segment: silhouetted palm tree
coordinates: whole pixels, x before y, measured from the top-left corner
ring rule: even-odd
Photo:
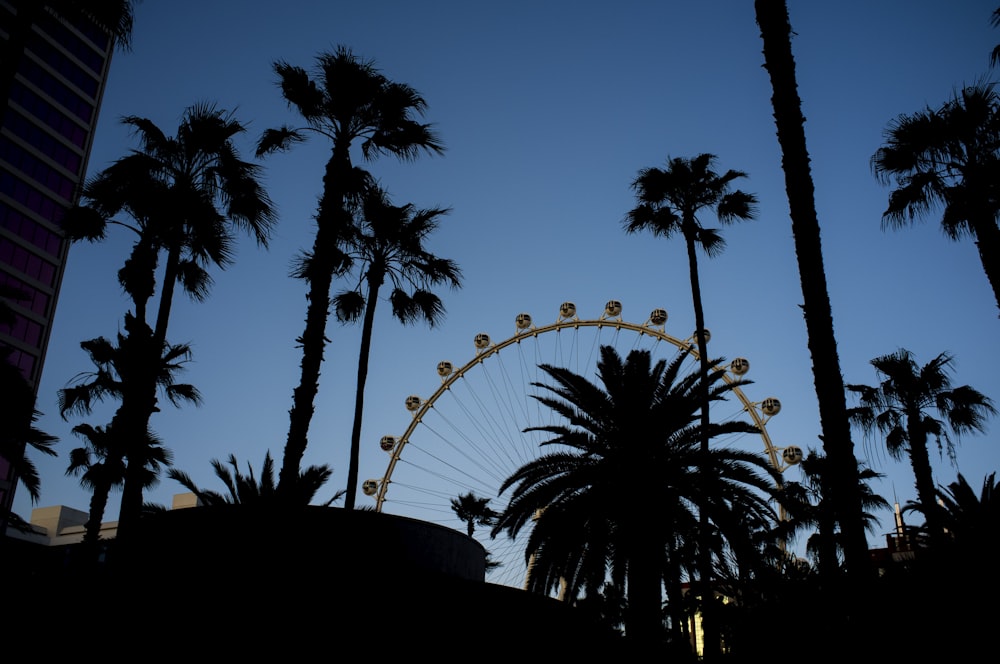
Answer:
[[[223,494],[215,491],[202,489],[195,484],[188,474],[175,468],[170,468],[167,472],[168,478],[175,480],[196,495],[201,505],[205,506],[232,505],[243,505],[251,507],[273,507],[278,505],[277,490],[273,460],[268,450],[263,461],[259,481],[249,463],[246,476],[241,472],[235,455],[229,455],[228,464],[232,470],[215,458],[210,462],[216,475],[223,483],[229,493]],[[302,507],[311,504],[319,490],[329,479],[333,471],[327,465],[314,465],[303,470],[296,488],[297,504]],[[342,490],[322,505],[328,506],[341,497]]]
[[[928,444],[933,437],[939,449],[954,460],[955,448],[948,429],[957,435],[985,431],[987,417],[996,413],[992,400],[968,385],[953,387],[950,374],[954,358],[948,353],[942,353],[923,366],[918,365],[912,353],[904,348],[894,353],[878,357],[870,361],[880,379],[876,386],[852,384],[846,386],[858,399],[859,405],[850,411],[851,420],[867,434],[877,432],[883,435],[886,448],[893,458],[900,459],[907,454],[913,471],[918,499],[927,522],[932,544],[941,542],[944,531],[930,459]],[[940,419],[930,414],[935,411]]]
[[[468,537],[473,537],[476,525],[492,527],[497,519],[498,513],[489,507],[491,500],[490,498],[476,496],[472,491],[451,500],[451,507],[458,519],[466,524]]]
[[[996,551],[1000,541],[1000,484],[996,479],[996,471],[985,476],[978,495],[960,472],[956,480],[945,487],[938,487],[937,494],[941,507],[940,514],[950,542],[958,556],[968,556],[967,560],[980,556],[987,552]],[[911,501],[906,507],[914,511],[923,512],[922,504]]]
[[[7,102],[10,98],[17,72],[22,61],[26,45],[34,38],[33,26],[43,19],[62,18],[75,25],[87,22],[92,23],[107,33],[114,46],[126,51],[130,50],[135,8],[139,0],[102,0],[98,2],[83,0],[7,0],[14,10],[14,20],[3,28],[8,35],[0,44],[0,96],[5,102],[0,107],[0,127],[4,126],[8,109]]]
[[[108,428],[86,424],[75,425],[71,431],[85,440],[85,445],[70,451],[66,476],[78,476],[81,486],[90,491],[91,496],[84,536],[82,542],[85,552],[85,558],[94,559],[104,515],[111,491],[124,485],[126,469],[120,443]],[[145,459],[143,466],[144,489],[154,486],[158,481],[160,469],[171,464],[172,458],[170,451],[163,446],[162,442],[152,431],[148,431],[141,444],[132,445],[132,450],[142,450]],[[132,451],[135,462],[140,464],[140,458]]]
[[[498,513],[489,507],[490,499],[476,496],[472,491],[451,500],[451,507],[457,517],[467,525],[467,533],[471,538],[474,534],[476,525],[491,527],[495,524]],[[501,567],[503,563],[492,558],[491,552],[487,549],[485,560],[485,568],[487,572]]]
[[[246,129],[231,113],[203,103],[186,108],[175,136],[167,136],[152,121],[132,115],[123,119],[139,139],[140,148],[119,159],[88,182],[83,191],[83,203],[68,213],[63,223],[71,240],[103,241],[110,224],[128,228],[137,235],[132,251],[119,273],[119,281],[135,303],[134,324],[128,327],[134,363],[126,381],[116,419],[116,435],[136,440],[148,429],[150,416],[156,411],[157,370],[163,353],[169,352],[166,339],[174,292],[178,284],[192,298],[203,301],[211,284],[210,266],[226,267],[233,261],[234,228],[247,231],[264,248],[276,218],[272,203],[260,184],[261,167],[241,159],[233,140]],[[119,519],[119,539],[142,511],[141,467],[136,467],[134,483],[127,473]],[[155,322],[147,321],[147,303],[155,292],[155,275],[161,253],[165,255]],[[131,219],[131,223],[114,218],[123,212]]]
[[[443,284],[455,289],[460,287],[461,272],[453,261],[436,256],[426,249],[425,242],[438,226],[440,217],[449,211],[439,208],[417,209],[411,204],[394,207],[380,188],[372,188],[364,195],[356,230],[345,243],[344,250],[359,276],[356,285],[335,295],[334,302],[337,318],[342,321],[353,321],[363,318],[357,377],[356,395],[345,508],[353,510],[356,499],[365,385],[367,378],[375,313],[381,289],[387,280],[392,289],[389,298],[393,317],[405,325],[421,319],[433,327],[444,316],[444,307],[439,296],[427,289]]]
[[[147,352],[144,348],[137,352],[132,348],[136,340],[145,336],[133,334],[132,329],[139,324],[131,315],[126,314],[126,333],[118,333],[117,344],[103,337],[81,342],[80,346],[89,356],[96,370],[79,374],[69,386],[58,390],[59,411],[64,419],[73,414],[90,414],[94,405],[107,399],[123,402],[132,384],[134,371],[147,372]],[[100,471],[105,479],[128,459],[122,482],[127,482],[129,464],[136,463],[132,471],[140,491],[153,485],[148,473],[158,474],[161,465],[169,465],[169,454],[155,450],[162,445],[148,427],[137,437],[133,428],[127,428],[125,435],[120,428],[122,410],[120,406],[110,425],[104,428],[82,429],[78,433],[88,436],[94,451],[100,450],[101,462],[109,472]],[[155,381],[154,388],[176,406],[184,403],[201,404],[201,395],[193,385],[174,382],[175,375],[190,357],[190,347],[182,344],[167,347],[152,373]],[[83,485],[94,489],[87,529],[88,540],[96,541],[113,482],[93,482],[88,479]],[[85,464],[71,457],[70,469],[85,468]]]
[[[343,274],[350,264],[343,251],[343,244],[353,232],[353,210],[360,196],[372,183],[370,174],[352,164],[352,149],[359,141],[362,159],[371,159],[384,154],[410,160],[422,152],[440,153],[444,149],[429,125],[417,122],[414,118],[424,112],[427,102],[409,86],[391,81],[380,72],[372,61],[363,60],[342,45],[333,52],[323,52],[317,57],[314,78],[305,70],[281,61],[274,63],[284,99],[305,119],[306,127],[298,129],[288,126],[267,130],[258,143],[257,156],[288,148],[293,144],[304,140],[310,131],[330,139],[332,148],[323,179],[323,189],[315,217],[316,229],[312,249],[304,257],[294,274],[308,283],[306,325],[298,342],[302,347],[301,376],[294,391],[288,433],[279,475],[279,487],[296,480],[306,446],[326,343],[326,328],[330,310],[331,285],[334,275]],[[354,501],[353,492],[348,492],[348,500]]]
[[[953,606],[974,605],[978,598],[995,594],[1000,588],[1000,573],[989,557],[1000,545],[1000,484],[996,480],[996,472],[985,475],[978,494],[961,473],[947,486],[938,486],[936,494],[939,502],[935,510],[939,524],[945,529],[944,535],[932,540],[928,531],[929,521],[911,530],[916,536],[916,555],[898,575],[907,586],[924,589],[909,603],[927,602],[927,612],[931,614],[936,606],[947,605]],[[947,633],[958,633],[966,629],[970,635],[988,633],[992,621],[989,616],[972,612],[968,618],[958,621]],[[907,501],[903,511],[920,513],[927,516],[924,506],[918,501]]]
[[[890,123],[885,133],[886,143],[872,156],[871,163],[876,177],[885,184],[894,180],[896,187],[890,194],[888,206],[882,217],[883,227],[900,228],[910,225],[938,205],[942,207],[941,227],[947,237],[956,241],[968,237],[975,242],[981,262],[1000,310],[1000,228],[996,222],[1000,210],[1000,98],[993,83],[982,82],[964,88],[938,109],[929,108],[910,115],[900,115]]]
[[[679,234],[685,241],[696,326],[696,339],[702,375],[702,431],[707,434],[710,415],[708,405],[708,372],[707,337],[699,277],[697,250],[698,246],[710,257],[720,254],[726,243],[718,230],[704,227],[699,216],[704,210],[711,210],[719,221],[724,224],[753,219],[755,215],[756,197],[741,190],[731,190],[732,183],[747,176],[741,171],[729,170],[721,174],[714,170],[716,156],[709,154],[700,154],[692,159],[669,158],[664,169],[646,168],[641,170],[632,185],[639,203],[626,217],[625,230],[629,233],[647,230],[658,236],[670,237]],[[708,546],[702,545],[701,580],[707,588],[711,585],[711,563]],[[705,615],[706,643],[718,643],[710,617]],[[702,452],[708,453],[708,438],[702,440]],[[702,516],[702,528],[708,538],[708,524]]]
[[[790,526],[794,531],[813,530],[806,541],[806,550],[816,562],[819,569],[839,567],[843,551],[843,538],[839,532],[830,501],[823,493],[824,485],[823,474],[829,472],[826,456],[811,448],[800,464],[804,481],[801,485],[805,493],[802,509],[793,512]],[[879,523],[875,510],[891,510],[891,505],[885,498],[874,493],[869,482],[884,476],[861,463],[858,474],[864,510],[863,517],[867,533],[875,533]],[[831,578],[833,574],[827,571],[821,571],[825,578]]]
[[[805,122],[798,93],[794,58],[791,47],[791,31],[786,0],[754,0],[755,15],[763,43],[764,66],[770,77],[775,124],[782,155],[782,166],[803,296],[803,310],[819,409],[824,451],[833,471],[826,478],[830,485],[825,493],[830,498],[845,541],[845,565],[851,582],[857,581],[856,591],[872,576],[857,475],[858,464],[854,450],[827,286],[819,226],[814,199],[814,187],[804,129]],[[839,588],[834,579],[827,579],[832,588]]]
[[[707,511],[716,529],[716,547],[725,545],[742,556],[751,554],[747,534],[754,524],[774,524],[777,519],[766,498],[779,477],[763,456],[729,448],[711,449],[707,460],[700,447],[703,433],[699,418],[702,391],[700,372],[681,377],[680,370],[691,349],[678,354],[669,364],[664,359],[653,364],[648,350],[632,350],[624,361],[611,346],[604,346],[598,368],[603,388],[564,368],[540,365],[556,384],[532,383],[553,395],[533,395],[567,422],[528,428],[554,435],[541,445],[555,448],[518,468],[500,487],[500,495],[512,488],[511,499],[492,530],[493,537],[504,531],[513,537],[528,523],[533,524],[524,557],[531,562],[526,586],[530,591],[547,594],[559,587],[567,599],[575,599],[582,591],[599,593],[607,580],[627,589],[626,633],[634,643],[659,650],[663,642],[662,594],[664,575],[685,568],[675,557],[684,549],[681,541],[698,532],[697,506]],[[710,400],[719,400],[745,381],[724,382],[724,369],[710,373]],[[735,432],[757,432],[748,422],[710,423],[708,438]]]

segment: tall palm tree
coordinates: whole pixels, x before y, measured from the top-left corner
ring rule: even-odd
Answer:
[[[408,161],[422,152],[441,153],[444,149],[430,125],[415,120],[426,108],[426,101],[411,87],[391,81],[369,60],[362,59],[341,45],[334,52],[323,52],[317,58],[313,77],[306,70],[281,61],[273,63],[284,99],[307,123],[302,129],[288,126],[265,131],[258,143],[258,157],[284,149],[304,140],[310,132],[326,137],[333,145],[323,178],[323,189],[315,217],[316,229],[312,249],[304,257],[295,275],[308,283],[305,329],[297,341],[303,346],[299,385],[294,390],[288,433],[279,474],[279,488],[296,480],[306,447],[326,344],[326,328],[330,311],[330,294],[333,277],[344,272],[350,266],[341,245],[352,234],[354,205],[365,188],[371,185],[371,175],[353,165],[352,150],[358,142],[364,161],[388,154]],[[348,500],[353,501],[354,493],[349,491]]]
[[[491,498],[477,496],[472,492],[460,495],[456,498],[451,499],[451,507],[458,519],[466,524],[468,537],[473,537],[476,525],[492,527],[496,521],[499,514],[489,507]]]
[[[683,550],[682,541],[698,531],[696,509],[706,510],[717,530],[716,547],[724,543],[742,555],[750,555],[748,537],[751,524],[776,524],[777,516],[767,501],[778,475],[763,456],[731,448],[712,449],[707,460],[700,447],[703,434],[699,413],[702,397],[701,374],[679,375],[690,348],[668,363],[664,359],[653,364],[648,350],[632,350],[624,361],[611,346],[602,348],[598,371],[603,388],[564,368],[540,365],[555,384],[532,383],[548,392],[534,397],[564,419],[565,423],[528,428],[553,434],[541,445],[552,450],[521,466],[501,484],[500,495],[512,488],[509,502],[492,529],[493,536],[506,531],[512,538],[529,523],[533,524],[524,558],[533,560],[527,583],[528,590],[545,594],[564,586],[564,596],[573,600],[583,591],[596,594],[609,580],[627,591],[626,634],[637,646],[659,649],[663,642],[662,593],[664,576],[686,566],[675,558]],[[716,369],[708,376],[710,400],[719,400],[745,381],[724,382],[724,371]],[[710,423],[709,438],[735,432],[753,432],[757,429],[747,422]]]
[[[0,127],[4,126],[8,107],[6,102],[10,97],[18,69],[23,59],[24,51],[33,32],[32,28],[43,17],[54,16],[76,24],[87,22],[92,23],[106,32],[115,47],[126,51],[130,50],[135,8],[139,0],[102,0],[98,2],[83,0],[8,0],[15,13],[13,24],[4,26],[7,38],[0,43],[0,97],[6,101],[0,107]]]
[[[966,86],[938,109],[927,108],[914,114],[897,116],[889,125],[885,133],[886,142],[872,157],[871,164],[876,177],[883,183],[895,182],[896,187],[890,194],[888,206],[882,217],[883,228],[904,228],[940,205],[942,209],[941,228],[949,239],[957,241],[967,237],[975,242],[984,270],[994,293],[996,304],[1000,310],[1000,227],[996,221],[1000,210],[1000,99],[992,81]]]
[[[659,236],[670,237],[678,234],[685,240],[696,325],[696,338],[702,375],[702,431],[707,434],[709,429],[708,386],[707,376],[709,371],[705,322],[699,276],[697,253],[698,246],[710,257],[720,254],[726,243],[718,230],[704,227],[699,217],[703,210],[711,210],[723,225],[755,217],[756,197],[741,190],[732,190],[731,186],[736,180],[746,177],[745,173],[733,169],[719,175],[714,169],[716,156],[705,153],[690,159],[669,157],[665,168],[646,168],[641,170],[632,185],[639,204],[626,215],[624,226],[628,233],[648,230]],[[711,563],[707,546],[702,546],[701,580],[708,588],[711,583]],[[717,642],[711,615],[705,615],[706,643]],[[702,452],[708,454],[708,438],[702,440]],[[703,516],[702,526],[708,538],[708,523]]]
[[[850,582],[857,582],[857,591],[873,574],[870,563],[857,475],[858,464],[852,439],[823,258],[820,229],[815,206],[814,187],[804,129],[805,120],[797,87],[795,63],[791,47],[791,29],[786,0],[754,0],[755,15],[763,43],[764,66],[770,77],[775,124],[780,147],[793,236],[803,296],[803,310],[822,430],[823,448],[833,472],[824,476],[829,485],[826,495],[830,496],[841,531],[845,537],[845,564]],[[834,579],[829,579],[830,587],[839,588]]]
[[[941,544],[944,533],[943,518],[938,504],[928,445],[933,437],[939,449],[954,460],[955,443],[949,434],[949,430],[956,435],[985,431],[987,417],[996,414],[992,400],[968,385],[952,387],[951,373],[954,357],[948,353],[942,353],[920,367],[911,351],[900,349],[893,353],[874,358],[871,362],[880,381],[874,386],[851,384],[845,387],[858,398],[859,405],[850,411],[851,419],[867,434],[878,432],[884,436],[886,448],[893,458],[900,459],[907,454],[913,471],[918,500],[926,519],[931,542]]]
[[[84,485],[93,490],[86,536],[89,542],[97,540],[109,494],[117,484],[109,478],[123,465],[122,484],[128,482],[130,465],[140,492],[152,485],[161,467],[169,465],[169,453],[157,451],[163,446],[148,427],[138,434],[123,422],[120,405],[111,423],[103,429],[82,427],[77,433],[86,437],[91,444],[91,449],[102,458],[100,471],[96,471],[102,482],[92,481],[94,477],[84,477]],[[80,346],[89,356],[96,370],[79,374],[71,384],[58,392],[59,411],[64,419],[73,414],[90,414],[94,405],[108,399],[125,401],[136,371],[146,373],[146,349],[136,351],[132,345],[142,336],[134,334],[134,328],[140,324],[130,315],[126,315],[126,333],[118,333],[117,344],[103,337],[81,342]],[[175,382],[175,375],[190,357],[190,347],[182,344],[167,347],[154,371],[155,387],[176,407],[185,402],[200,405],[202,396],[194,386]],[[73,473],[90,466],[71,456],[70,469]]]
[[[388,282],[392,289],[389,298],[393,317],[405,325],[421,319],[433,327],[444,316],[444,308],[439,296],[427,289],[444,283],[454,289],[461,287],[461,271],[453,261],[436,256],[426,249],[425,242],[438,227],[440,218],[449,211],[441,208],[417,209],[411,204],[395,207],[380,188],[373,187],[364,194],[356,230],[345,243],[344,252],[358,273],[357,283],[335,295],[334,302],[337,318],[342,321],[354,321],[363,317],[361,343],[357,376],[356,396],[345,509],[354,509],[358,483],[358,469],[365,386],[368,370],[375,313],[381,289]]]
[[[119,280],[134,302],[133,324],[129,328],[133,365],[128,376],[117,415],[116,434],[138,441],[148,428],[150,417],[157,410],[156,394],[161,358],[171,350],[166,337],[177,284],[194,300],[206,299],[212,279],[207,269],[213,265],[224,269],[233,262],[237,230],[247,231],[265,249],[277,215],[261,184],[261,166],[241,159],[234,141],[246,128],[231,113],[209,104],[196,104],[185,110],[175,136],[168,136],[149,119],[132,116],[123,119],[139,140],[139,148],[117,161],[86,183],[81,204],[68,213],[63,223],[71,240],[101,241],[112,225],[128,228],[137,236],[131,253],[119,273]],[[142,466],[127,473],[119,519],[119,538],[125,534],[142,512]],[[156,273],[161,254],[164,258],[155,320],[147,320],[147,304],[156,293]],[[115,219],[123,212],[129,220]]]

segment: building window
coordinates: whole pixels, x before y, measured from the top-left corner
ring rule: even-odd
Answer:
[[[92,98],[96,97],[99,89],[98,81],[51,44],[46,42],[36,33],[32,33],[32,39],[27,48],[61,76],[87,95]]]
[[[105,61],[103,53],[107,47],[107,37],[103,37],[105,46],[99,50],[79,37],[71,30],[51,16],[43,14],[35,25],[40,28],[57,43],[79,60],[95,74],[99,76],[102,74]]]
[[[74,181],[59,172],[5,137],[0,137],[0,160],[6,161],[16,169],[65,199],[67,204],[72,203],[75,186]]]
[[[0,262],[9,265],[23,274],[49,287],[54,287],[56,271],[55,265],[44,260],[26,249],[15,244],[6,238],[0,237]]]
[[[34,117],[43,122],[56,132],[81,149],[85,147],[87,133],[85,129],[68,117],[60,110],[18,81],[14,81],[10,96],[11,100],[25,109],[29,115]]]
[[[80,154],[54,138],[51,134],[12,109],[10,109],[4,124],[16,136],[40,153],[75,174],[80,174],[82,159]]]
[[[17,305],[32,312],[41,317],[45,317],[48,315],[49,303],[51,299],[49,295],[26,283],[4,272],[0,272],[0,284],[14,291],[20,293],[20,297],[14,298],[8,298]]]
[[[24,342],[33,347],[39,347],[42,336],[42,326],[39,324],[26,318],[15,311],[13,325],[7,325],[0,323],[0,332],[4,332],[10,337]]]
[[[78,95],[36,63],[31,61],[26,61],[23,65],[21,70],[25,78],[30,81],[58,103],[88,125],[92,122],[94,106]]]
[[[39,191],[24,181],[0,167],[0,193],[7,195],[38,215],[54,224],[59,225],[64,215],[67,205],[59,203]]]
[[[41,224],[12,208],[0,200],[0,227],[4,228],[58,260],[61,255],[63,239],[60,235],[46,228]]]
[[[25,379],[31,383],[34,379],[34,372],[37,362],[37,357],[30,353],[19,349],[8,346],[9,352],[7,359],[8,362],[20,370]]]

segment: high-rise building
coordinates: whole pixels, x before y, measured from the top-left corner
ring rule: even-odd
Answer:
[[[0,89],[7,94],[0,118],[0,287],[3,293],[18,292],[18,299],[3,298],[14,312],[13,324],[0,323],[0,345],[8,350],[8,360],[18,367],[36,393],[44,361],[69,244],[60,231],[60,222],[66,210],[75,203],[85,174],[114,43],[107,33],[86,20],[67,21],[47,11],[43,0],[0,0]],[[9,463],[0,457],[0,514],[6,514],[11,504],[16,483]]]

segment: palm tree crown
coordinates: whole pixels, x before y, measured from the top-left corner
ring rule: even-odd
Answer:
[[[451,499],[451,507],[458,519],[466,523],[467,533],[470,538],[474,535],[476,525],[491,526],[495,524],[498,514],[489,506],[491,498],[476,496],[472,491]]]
[[[1000,228],[997,223],[1000,205],[1000,98],[993,83],[982,82],[966,87],[938,109],[929,108],[910,115],[901,115],[891,122],[885,134],[886,142],[872,157],[871,162],[876,178],[885,183],[895,181],[883,219],[883,227],[900,228],[912,223],[938,205],[942,206],[941,228],[947,237],[956,241],[968,236],[976,242],[982,265],[994,292],[996,303],[1000,309]]]
[[[217,459],[211,460],[211,465],[217,478],[224,484],[228,493],[224,494],[216,491],[199,488],[187,473],[175,468],[170,468],[167,473],[169,478],[179,483],[193,493],[203,506],[240,505],[251,507],[273,507],[278,505],[273,459],[269,450],[265,456],[258,479],[249,463],[247,474],[241,472],[235,455],[230,454],[226,465]],[[300,482],[297,486],[298,505],[305,506],[310,504],[320,489],[329,479],[333,471],[328,465],[315,465],[304,469],[300,477]],[[327,507],[341,496],[339,492],[323,504]]]
[[[708,511],[719,532],[719,542],[725,541],[745,560],[752,556],[749,531],[752,525],[773,525],[777,517],[766,501],[778,476],[763,457],[731,448],[712,450],[708,458],[699,450],[703,432],[697,415],[701,402],[701,374],[680,377],[682,363],[691,350],[653,364],[648,351],[632,350],[624,361],[612,347],[604,346],[598,368],[603,388],[564,368],[541,365],[556,384],[532,383],[550,394],[534,396],[566,421],[528,429],[550,432],[553,437],[541,444],[552,450],[518,468],[500,487],[501,495],[512,488],[510,500],[491,531],[494,536],[505,531],[513,537],[530,522],[533,526],[525,555],[529,562],[527,589],[545,594],[564,584],[564,596],[575,599],[582,590],[595,595],[608,580],[627,592],[629,607],[625,630],[639,642],[658,644],[662,638],[662,583],[666,578],[673,611],[679,611],[681,572],[692,564],[684,555],[698,531],[698,508]],[[711,400],[719,400],[743,381],[723,382],[724,371],[718,370],[709,375]],[[708,437],[735,432],[755,432],[756,428],[745,421],[710,424]],[[700,469],[710,468],[705,482]]]
[[[914,475],[917,495],[926,517],[931,538],[943,535],[928,447],[929,439],[934,438],[940,451],[944,451],[954,460],[954,443],[949,434],[949,429],[957,435],[984,431],[987,417],[997,413],[989,398],[967,385],[953,387],[950,374],[954,358],[948,353],[941,353],[923,366],[918,365],[912,353],[904,348],[876,358],[870,361],[881,381],[875,386],[848,384],[846,389],[856,395],[860,404],[849,411],[850,419],[866,433],[878,432],[884,436],[886,449],[897,460],[908,454]]]
[[[995,551],[1000,541],[1000,485],[996,478],[996,471],[984,477],[979,495],[960,472],[957,479],[945,487],[938,487],[938,494],[950,542],[957,553],[971,557],[980,555],[985,551]],[[919,503],[908,503],[908,509],[923,511]]]
[[[234,261],[235,228],[247,232],[265,249],[277,218],[273,205],[261,183],[261,166],[241,159],[233,140],[246,129],[231,113],[205,103],[187,107],[175,136],[169,136],[148,119],[135,116],[122,118],[139,140],[139,148],[116,161],[85,184],[82,205],[70,211],[63,223],[71,240],[101,241],[106,238],[109,224],[130,229],[136,236],[134,250],[118,275],[123,286],[137,304],[136,318],[146,322],[144,303],[153,293],[152,274],[161,251],[167,255],[155,329],[159,341],[165,339],[174,287],[177,283],[196,300],[205,299],[211,280],[206,268],[215,265],[225,268]],[[114,219],[123,212],[133,221]]]
[[[347,150],[360,139],[363,159],[372,159],[380,155],[390,155],[410,160],[424,151],[442,153],[444,148],[430,126],[416,121],[413,115],[422,115],[426,109],[426,101],[410,86],[390,80],[381,73],[374,61],[361,59],[346,47],[340,46],[333,52],[321,52],[316,59],[313,79],[306,70],[283,61],[274,62],[274,70],[278,76],[283,97],[306,121],[308,129],[326,136],[338,149]],[[306,138],[302,130],[286,126],[264,132],[259,145],[260,154],[283,149]]]
[[[744,172],[732,170],[719,174],[714,169],[717,158],[710,154],[701,154],[691,159],[669,157],[665,168],[645,168],[640,170],[632,185],[640,204],[627,215],[625,226],[627,232],[647,230],[666,238],[678,233],[698,245],[710,256],[718,255],[726,243],[717,230],[704,227],[699,218],[700,212],[706,209],[713,210],[718,220],[724,224],[753,219],[756,214],[756,196],[739,190],[730,190],[734,181],[748,176]]]

